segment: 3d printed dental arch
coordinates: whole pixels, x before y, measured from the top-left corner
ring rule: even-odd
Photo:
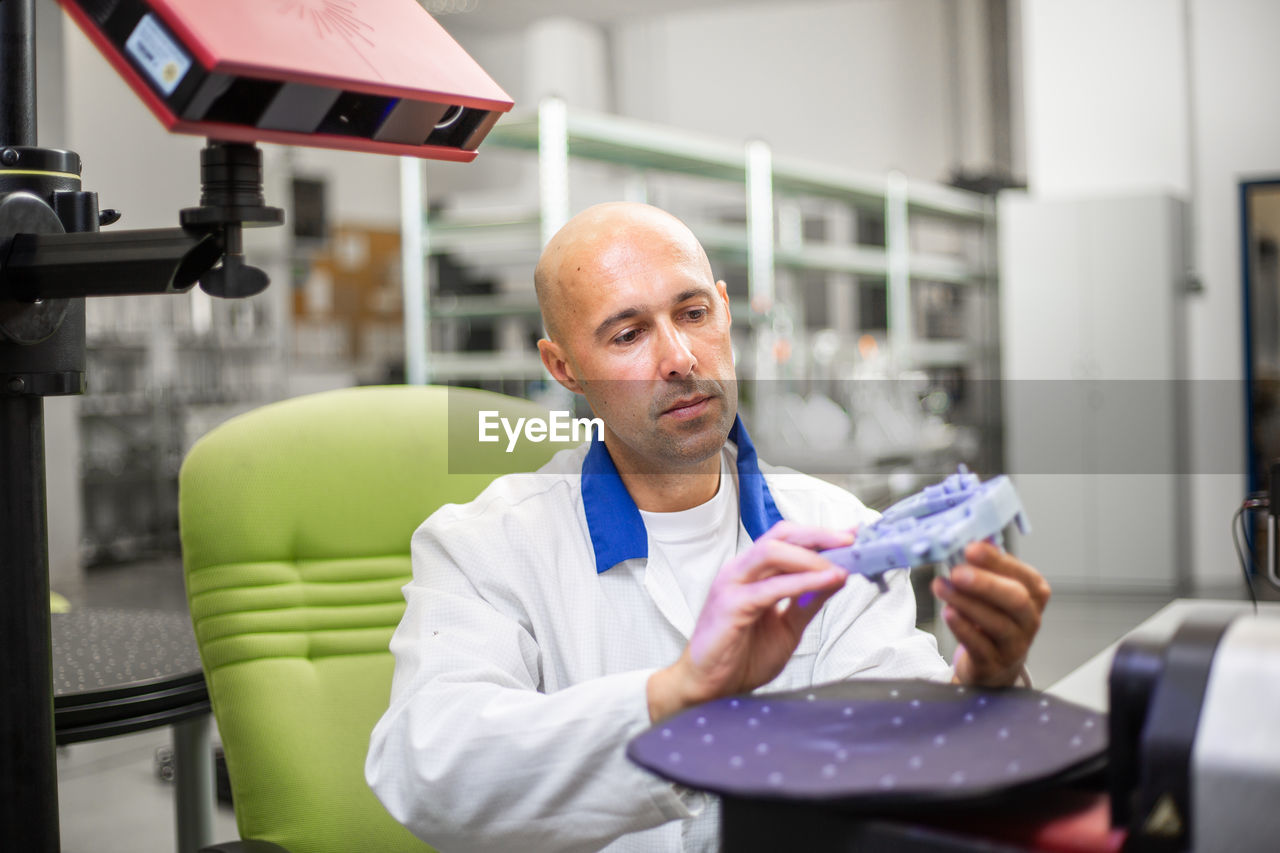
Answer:
[[[1003,548],[1003,531],[1012,522],[1023,535],[1030,533],[1030,523],[1009,477],[1000,475],[983,483],[961,463],[957,473],[893,505],[876,521],[859,529],[855,542],[850,546],[822,551],[822,556],[853,574],[859,574],[876,583],[884,591],[888,589],[883,574],[896,569],[908,569],[933,563],[942,563],[951,568],[962,561],[965,547],[972,542],[987,540]]]

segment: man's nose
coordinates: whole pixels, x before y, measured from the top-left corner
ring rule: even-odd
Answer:
[[[686,377],[691,374],[697,363],[696,359],[684,334],[674,326],[664,325],[660,334],[659,371],[663,379]]]

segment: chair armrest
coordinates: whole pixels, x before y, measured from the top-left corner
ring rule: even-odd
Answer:
[[[274,843],[260,840],[245,840],[241,840],[219,843],[201,848],[197,853],[290,853],[287,849]]]

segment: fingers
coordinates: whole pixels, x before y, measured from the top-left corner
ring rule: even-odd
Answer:
[[[986,634],[954,608],[949,605],[942,608],[942,619],[965,652],[956,654],[956,675],[962,683],[985,683],[989,680],[1003,680],[997,677],[1003,671],[1010,668],[1010,663],[1004,662]]]
[[[829,597],[846,584],[849,574],[818,554],[815,548],[839,547],[853,543],[853,535],[849,532],[797,525],[782,520],[769,530],[746,551],[724,566],[714,581],[703,612],[735,613],[752,620],[787,599],[797,599],[781,612],[789,626],[803,628]]]
[[[942,607],[942,618],[955,636],[956,642],[964,646],[976,665],[992,665],[1000,660],[1000,655],[989,637],[954,607]]]
[[[965,650],[963,674],[957,662],[957,677],[982,683],[1011,683],[1013,670],[1021,665],[1040,626],[1041,616],[1051,594],[1049,585],[1035,569],[989,543],[973,543],[964,550],[967,563],[952,570],[949,579],[936,578],[932,586],[934,593],[945,602],[943,618]]]
[[[760,611],[777,605],[780,601],[803,596],[807,598],[804,605],[791,608],[811,614],[816,613],[822,603],[844,585],[849,575],[840,568],[831,568],[829,563],[827,569],[821,571],[775,575],[741,588],[745,601],[753,610]]]
[[[854,531],[841,531],[811,526],[800,525],[784,520],[777,523],[759,538],[758,542],[779,540],[803,547],[817,550],[848,546],[854,542]]]
[[[1040,609],[1022,584],[989,571],[962,565],[952,570],[949,579],[936,578],[932,589],[938,597],[962,610],[968,617],[984,627],[990,626],[994,631],[1000,628],[998,616],[1008,618],[1020,631],[1033,635],[1038,631],[1040,620]]]
[[[753,544],[751,548],[727,565],[723,573],[726,580],[739,583],[750,583],[778,574],[828,571],[832,568],[831,562],[817,554],[815,548],[838,547],[852,543],[852,537],[847,533],[787,524],[783,522],[777,525]]]
[[[937,596],[965,618],[971,624],[984,633],[998,647],[1010,654],[1019,657],[1025,654],[1032,638],[1038,630],[1038,617],[1028,608],[1015,614],[1001,609],[982,599],[962,592],[945,580],[938,578],[933,582],[933,590]]]
[[[969,563],[1009,579],[1022,585],[1039,611],[1043,611],[1047,604],[1051,595],[1050,586],[1043,576],[1034,568],[988,542],[974,542],[965,549],[965,559]]]
[[[783,617],[798,638],[826,602],[845,585],[849,575],[841,570],[830,590],[805,593],[793,599],[783,613]]]

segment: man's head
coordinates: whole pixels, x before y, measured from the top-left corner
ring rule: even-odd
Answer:
[[[591,207],[571,219],[548,243],[536,267],[535,285],[548,337],[538,343],[543,362],[553,377],[570,390],[584,395],[595,414],[606,424],[606,441],[616,463],[633,471],[654,473],[698,469],[721,449],[736,414],[737,399],[731,348],[729,305],[724,283],[715,280],[704,250],[687,227],[672,215],[645,204],[609,203]]]

